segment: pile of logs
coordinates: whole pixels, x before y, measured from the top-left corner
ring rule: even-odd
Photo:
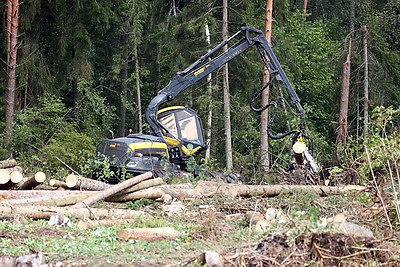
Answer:
[[[42,183],[46,180],[46,175],[42,172],[38,172],[34,175],[29,177],[23,177],[23,170],[17,163],[15,159],[8,159],[0,162],[0,190],[17,189],[23,190],[26,189],[32,189]]]
[[[207,181],[200,181],[196,184],[164,184],[163,178],[152,178],[154,173],[150,172],[139,175],[115,185],[73,174],[68,175],[63,181],[51,179],[46,182],[46,175],[41,171],[30,177],[24,177],[21,169],[14,160],[0,161],[0,214],[21,214],[36,218],[48,218],[53,215],[68,215],[80,218],[89,218],[93,219],[115,217],[128,219],[139,215],[144,216],[144,214],[136,211],[113,209],[109,210],[89,207],[94,203],[99,201],[118,202],[134,201],[145,198],[158,200],[168,203],[174,199],[181,200],[210,197],[217,195],[222,195],[230,197],[276,196],[282,193],[296,190],[304,192],[315,192],[321,195],[336,194],[341,194],[345,191],[352,190],[364,190],[362,186],[335,186],[287,185],[249,185]]]

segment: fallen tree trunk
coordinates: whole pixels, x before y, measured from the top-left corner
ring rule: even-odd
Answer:
[[[38,172],[33,176],[24,178],[16,187],[21,190],[27,190],[32,189],[41,184],[46,180],[46,175],[42,172]]]
[[[206,196],[209,197],[213,196],[217,194],[227,194],[233,197],[236,196],[243,196],[247,197],[256,196],[267,196],[269,197],[276,196],[282,193],[299,191],[305,193],[314,192],[320,195],[334,195],[341,194],[347,191],[351,190],[355,190],[360,191],[365,189],[365,187],[361,186],[350,185],[346,186],[329,186],[307,185],[260,185],[220,184],[216,182],[204,181],[199,181],[195,189],[195,195],[198,197]]]
[[[152,172],[147,172],[145,173],[137,176],[120,183],[110,187],[92,196],[91,196],[83,201],[76,204],[72,207],[78,208],[82,208],[86,206],[88,206],[98,201],[103,200],[108,197],[113,195],[131,186],[149,178],[153,176]]]
[[[172,184],[170,185],[162,185],[145,189],[130,193],[122,195],[118,195],[112,196],[107,198],[106,201],[120,202],[133,201],[144,198],[153,199],[161,198],[165,195],[170,195],[174,198],[181,199],[179,200],[189,199],[193,198],[195,190],[192,184]]]
[[[6,168],[13,167],[17,165],[17,163],[15,159],[9,159],[1,161],[0,162],[0,169]]]
[[[35,206],[0,206],[0,214],[20,214],[31,218],[40,219],[49,219],[52,215],[67,216],[72,216],[81,219],[88,218],[92,219],[107,218],[136,218],[142,216],[143,218],[147,218],[151,217],[147,213],[139,211],[131,210],[115,209],[85,208],[77,208],[57,207]]]
[[[164,183],[163,179],[159,177],[160,178],[156,178],[148,180],[143,181],[137,184],[127,188],[117,193],[116,196],[120,196],[126,194],[134,192],[148,188],[160,185]]]
[[[365,189],[366,187],[349,185],[350,186],[321,186],[299,185],[236,185],[205,181],[200,181],[195,187],[190,184],[182,184],[162,185],[119,196],[113,196],[106,199],[108,201],[132,201],[144,198],[155,199],[160,198],[164,195],[167,194],[174,198],[181,199],[189,199],[197,197],[212,197],[216,195],[227,195],[231,197],[244,196],[244,197],[259,196],[273,197],[286,192],[293,192],[297,191],[305,193],[314,192],[320,195],[334,195],[341,194],[347,191],[354,190],[360,191]]]
[[[36,198],[44,198],[65,197],[73,195],[86,194],[90,194],[94,192],[92,191],[93,192],[87,191],[88,192],[80,191],[73,191],[67,190],[63,191],[53,190],[0,190],[0,203],[7,200],[27,199]]]
[[[71,174],[67,176],[65,180],[66,184],[69,189],[83,190],[100,191],[110,187],[112,185],[103,182],[92,179],[86,178],[78,175],[72,174]]]

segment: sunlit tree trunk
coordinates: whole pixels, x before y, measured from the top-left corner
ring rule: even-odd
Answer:
[[[269,162],[269,158],[268,137],[267,133],[268,117],[268,108],[261,113],[260,131],[261,135],[260,139],[261,164],[264,171],[268,170],[270,165]],[[273,0],[266,0],[265,19],[265,35],[267,40],[271,45],[272,18]],[[262,106],[268,105],[269,100],[269,88],[266,88],[262,94]],[[269,72],[266,66],[264,66],[263,73],[263,87],[267,84],[270,78]]]
[[[363,115],[364,123],[363,132],[364,134],[368,134],[368,130],[369,116],[368,112],[369,104],[369,84],[368,63],[368,30],[366,26],[362,26],[363,36],[363,47],[364,75],[364,98],[363,105],[364,103],[363,111]]]
[[[18,28],[19,20],[18,16],[19,8],[19,0],[8,0],[7,3],[7,69],[7,78],[6,101],[6,111],[5,144],[7,148],[11,141],[12,135],[14,116],[15,94],[17,81],[16,80],[17,55],[18,47]]]
[[[228,63],[225,63],[223,71],[223,84],[224,106],[224,110],[225,118],[224,122],[225,130],[225,143],[226,163],[226,167],[227,171],[231,171],[233,167],[233,156],[231,136],[230,108],[229,80]],[[223,12],[222,33],[222,37],[224,40],[228,38],[228,0],[223,0]],[[227,46],[224,46],[224,51],[227,51]]]
[[[211,73],[207,76],[208,90],[208,101],[209,99],[208,108],[207,124],[206,137],[206,142],[208,146],[205,153],[205,163],[208,163],[211,157],[211,147],[210,142],[211,144],[212,124],[213,107],[212,94],[212,86],[211,82],[212,78],[212,74]],[[211,41],[209,28],[208,23],[206,20],[205,28],[206,40],[209,47],[211,46]],[[210,49],[207,50],[210,51]]]

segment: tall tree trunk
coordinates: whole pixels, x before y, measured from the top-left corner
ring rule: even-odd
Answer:
[[[211,157],[211,149],[210,142],[211,144],[212,125],[213,105],[212,90],[212,86],[211,82],[212,78],[212,74],[211,73],[207,76],[208,90],[208,102],[209,100],[208,107],[207,125],[206,136],[206,142],[208,145],[205,154],[205,163],[208,163]],[[209,48],[211,45],[210,34],[208,22],[206,20],[205,28],[206,40]],[[207,50],[210,51],[210,49]]]
[[[126,111],[128,84],[127,86],[128,72],[129,51],[128,32],[128,27],[125,28],[121,34],[121,42],[122,50],[121,54],[122,60],[122,67],[120,73],[121,84],[120,107],[120,118],[118,134],[120,136],[125,136],[126,132]],[[127,17],[126,20],[128,20]]]
[[[363,52],[364,68],[364,98],[363,105],[364,103],[363,111],[363,115],[364,123],[363,132],[365,135],[368,134],[368,128],[369,116],[368,112],[369,104],[369,85],[368,64],[368,30],[366,26],[362,26],[363,38],[363,48],[364,54]]]
[[[141,96],[140,77],[140,69],[139,54],[139,50],[138,45],[135,41],[134,45],[135,61],[135,69],[136,89],[136,106],[137,110],[136,115],[137,113],[138,128],[138,132],[141,133],[143,132],[143,127],[142,116],[141,109],[142,111],[141,100]]]
[[[14,116],[15,95],[16,87],[16,70],[17,64],[18,38],[18,31],[19,19],[18,15],[19,11],[19,0],[8,0],[7,3],[7,78],[6,101],[6,113],[5,118],[6,122],[5,133],[5,143],[6,147],[10,146],[12,135]]]
[[[354,33],[355,25],[354,27],[355,21],[355,4],[354,0],[350,0],[350,33],[352,38],[354,38]]]
[[[348,108],[349,97],[350,77],[350,60],[352,45],[352,40],[350,37],[349,42],[349,49],[346,62],[343,64],[342,77],[341,95],[340,102],[339,119],[339,123],[336,141],[337,144],[343,143],[346,140],[348,132],[348,124],[347,120]]]
[[[224,119],[225,133],[225,143],[226,163],[226,167],[227,171],[231,171],[233,168],[233,157],[231,135],[230,109],[229,79],[228,64],[229,63],[225,63],[223,71],[223,85],[224,105],[225,121]],[[223,12],[222,33],[222,37],[224,40],[228,38],[228,0],[223,0]],[[227,50],[227,46],[224,46],[223,52]]]
[[[261,138],[260,136],[261,163],[263,171],[267,171],[270,165],[269,160],[268,135],[267,136],[268,114],[268,109],[261,112],[260,132]],[[265,34],[266,38],[270,45],[271,45],[272,18],[273,0],[266,0],[265,19]],[[269,100],[269,86],[262,93],[262,106],[268,105]],[[270,75],[267,67],[264,65],[263,72],[263,87],[267,84],[270,78]]]

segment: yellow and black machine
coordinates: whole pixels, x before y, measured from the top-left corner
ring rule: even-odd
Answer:
[[[174,75],[167,86],[161,90],[151,101],[147,109],[146,118],[154,135],[136,134],[131,134],[125,137],[103,140],[97,150],[113,162],[112,168],[125,168],[127,172],[138,173],[161,170],[185,170],[190,157],[195,156],[207,147],[201,121],[196,112],[187,107],[177,106],[160,109],[161,105],[173,100],[180,93],[242,53],[253,47],[257,49],[263,62],[270,72],[270,80],[267,85],[254,93],[250,101],[252,111],[260,112],[270,107],[274,109],[267,127],[268,136],[273,139],[280,139],[291,135],[291,147],[289,165],[289,169],[295,169],[299,167],[308,169],[315,174],[319,170],[312,155],[313,149],[313,140],[305,130],[305,113],[298,97],[262,32],[249,26],[244,26],[236,33],[222,42],[184,70],[179,72]],[[285,88],[291,102],[284,101],[295,109],[295,114],[301,117],[299,129],[276,135],[272,133],[271,126],[275,119],[279,105],[275,100],[257,109],[254,104],[261,94],[274,79]],[[226,51],[222,52],[222,48],[239,35],[243,35],[241,39],[229,47]],[[306,139],[308,146],[304,143]]]

